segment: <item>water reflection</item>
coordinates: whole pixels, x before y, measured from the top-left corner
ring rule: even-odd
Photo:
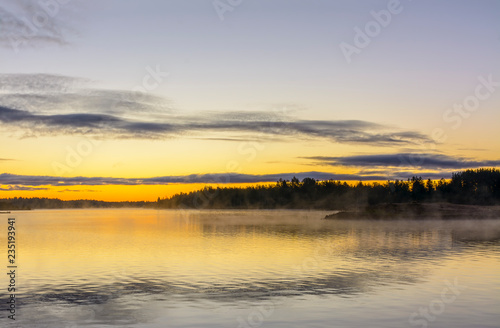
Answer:
[[[117,326],[152,323],[170,311],[188,308],[210,308],[213,314],[217,308],[237,308],[242,305],[254,302],[296,299],[306,302],[312,297],[341,297],[354,298],[363,295],[376,295],[388,289],[413,288],[432,280],[433,271],[442,266],[454,267],[461,259],[472,255],[476,260],[493,256],[498,260],[500,245],[500,224],[492,219],[476,222],[433,221],[407,222],[332,221],[320,220],[327,213],[316,211],[197,211],[114,210],[27,211],[17,214],[21,253],[22,287],[19,292],[18,303],[23,310],[21,319],[25,326],[45,324],[49,327],[110,324]]]

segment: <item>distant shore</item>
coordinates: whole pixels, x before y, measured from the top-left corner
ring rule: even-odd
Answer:
[[[448,203],[393,203],[389,204],[380,204],[368,206],[364,208],[347,210],[325,216],[325,219],[335,220],[344,219],[398,220],[401,219],[482,219],[486,218],[493,219],[500,219],[500,206],[465,205]]]

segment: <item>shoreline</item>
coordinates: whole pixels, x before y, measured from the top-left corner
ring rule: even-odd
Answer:
[[[459,219],[500,219],[500,206],[496,205],[489,206],[485,205],[470,205],[447,203],[384,203],[386,204],[369,205],[361,209],[351,209],[328,215],[323,219],[332,220],[352,219],[373,220],[405,220],[411,219],[415,220],[430,219],[436,220]]]

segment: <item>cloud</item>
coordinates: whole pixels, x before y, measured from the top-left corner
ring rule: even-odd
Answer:
[[[0,89],[2,93],[9,93],[25,95],[36,94],[71,92],[91,82],[91,81],[87,79],[67,76],[50,74],[0,74]]]
[[[101,191],[90,189],[75,190],[69,189],[66,189],[62,190],[58,190],[58,192],[99,192]]]
[[[171,112],[168,100],[157,96],[153,94],[132,92],[132,90],[117,90],[92,88],[93,81],[82,78],[48,74],[0,74],[0,83],[1,107],[27,111],[32,113],[45,114],[69,114],[78,113],[111,114],[142,117],[145,113],[149,116],[161,113],[167,113]]]
[[[301,180],[307,177],[314,178],[317,180],[370,180],[380,179],[385,177],[377,176],[362,176],[347,174],[339,174],[324,172],[309,171],[311,172],[282,173],[276,174],[264,174],[260,175],[242,174],[231,173],[225,174],[215,173],[217,174],[196,174],[184,176],[170,176],[149,178],[141,180],[147,184],[189,183],[249,183],[270,182],[274,182],[282,179],[291,180],[294,176]]]
[[[318,180],[364,181],[377,180],[398,179],[405,179],[414,175],[406,172],[400,172],[388,174],[339,174],[324,172],[311,171],[305,172],[270,174],[257,175],[232,173],[196,174],[180,176],[166,176],[147,178],[122,178],[100,177],[64,177],[18,175],[5,173],[0,175],[0,185],[29,186],[79,186],[126,185],[165,185],[179,183],[189,184],[194,183],[216,184],[239,183],[258,183],[275,182],[281,179],[291,180],[294,176],[301,180],[308,177]],[[438,173],[433,172],[418,174],[427,178],[451,178],[451,172],[446,172]]]
[[[0,161],[12,161],[16,159],[1,158],[0,157]]]
[[[218,133],[233,134],[233,138],[240,138],[243,133],[254,139],[257,134],[263,138],[272,137],[282,138],[286,137],[321,138],[340,143],[355,143],[374,144],[378,146],[413,144],[423,140],[428,140],[426,136],[416,132],[380,132],[386,127],[370,122],[350,120],[342,121],[329,121],[291,120],[283,122],[246,119],[247,113],[232,112],[220,114],[214,117],[203,113],[196,116],[186,117],[170,117],[163,121],[141,121],[131,118],[125,118],[114,115],[90,113],[41,114],[0,106],[0,122],[7,126],[21,128],[29,135],[83,135],[117,139],[127,138],[146,139],[162,139],[190,135],[197,137],[201,135],[211,138]],[[242,114],[243,118],[237,119],[238,114]],[[231,118],[225,118],[226,114]]]
[[[75,1],[52,1],[17,0],[15,1],[5,1],[0,4],[0,40],[0,46],[9,47],[16,51],[23,47],[29,46],[34,47],[42,47],[50,45],[63,45],[68,44],[68,36],[75,33],[75,29],[72,27],[74,19],[72,16]]]
[[[6,188],[1,188],[0,186],[0,191],[36,191],[43,190],[47,190],[50,188],[40,187],[29,187],[17,185],[10,185]]]
[[[64,76],[44,74],[2,74],[0,78],[0,123],[19,137],[66,135],[83,135],[100,138],[115,139],[133,138],[138,139],[160,139],[184,137],[212,140],[278,140],[315,139],[320,138],[339,143],[370,144],[381,146],[396,146],[413,145],[428,141],[428,137],[420,133],[411,131],[403,131],[376,123],[358,120],[306,120],[298,119],[284,112],[235,111],[221,112],[207,111],[189,115],[181,115],[173,111],[166,99],[150,94],[136,94],[131,91],[99,89],[92,88],[89,80]]]
[[[385,154],[363,155],[339,157],[327,157],[323,156],[305,157],[306,159],[311,160],[323,165],[358,167],[365,167],[415,168],[438,169],[461,169],[483,167],[495,167],[500,166],[500,160],[487,160],[481,161],[469,159],[461,157],[454,157],[440,154],[422,153],[401,153],[397,154]]]
[[[106,178],[98,177],[71,177],[67,178],[63,177],[45,176],[33,176],[9,174],[5,173],[0,175],[0,185],[13,185],[36,186],[48,185],[57,186],[93,185],[137,185],[141,184],[141,180],[139,179]]]

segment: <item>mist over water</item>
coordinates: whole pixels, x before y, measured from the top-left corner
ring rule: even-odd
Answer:
[[[500,321],[499,305],[500,271],[500,220],[429,220],[409,221],[321,220],[329,212],[319,211],[208,210],[191,211],[131,209],[89,209],[85,210],[47,210],[15,212],[18,232],[19,276],[17,324],[21,327],[105,327],[360,327],[496,327]],[[0,243],[5,244],[6,227],[2,225]],[[8,321],[4,315],[0,320],[2,325]]]

